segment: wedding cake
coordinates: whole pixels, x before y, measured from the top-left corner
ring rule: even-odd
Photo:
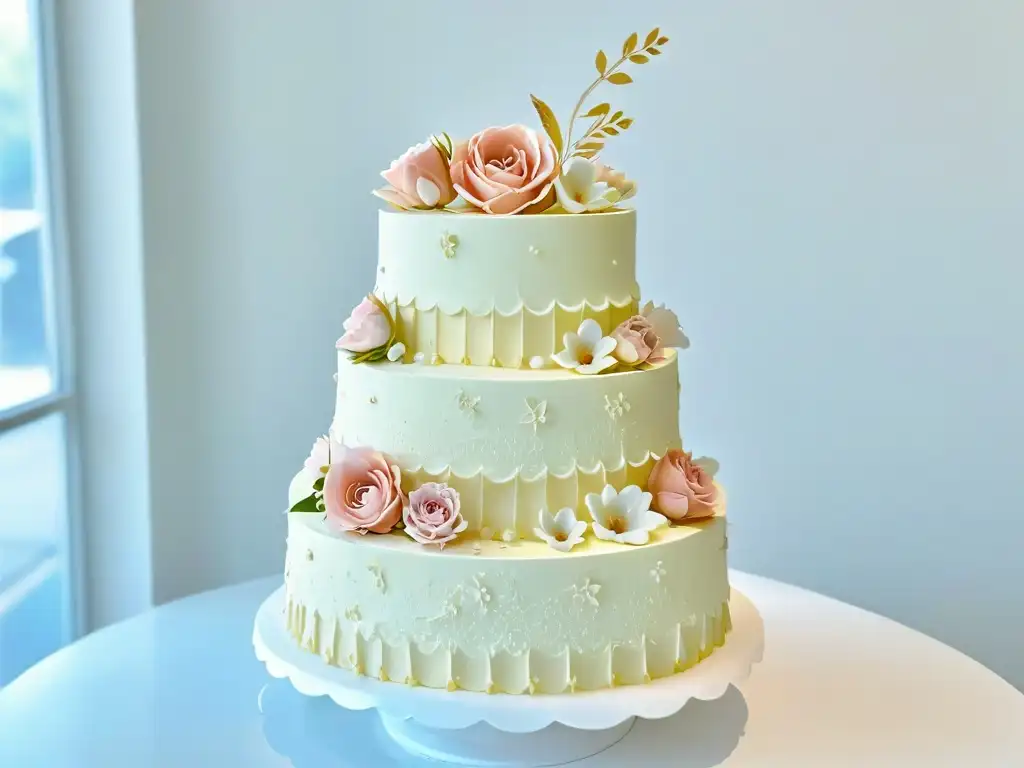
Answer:
[[[389,185],[375,193],[391,205],[379,214],[379,251],[375,286],[346,321],[338,346],[336,416],[289,487],[285,622],[298,645],[329,663],[382,681],[444,689],[517,694],[554,694],[646,683],[688,669],[723,644],[730,627],[725,506],[712,461],[684,453],[678,421],[678,354],[689,345],[674,313],[642,296],[635,274],[637,213],[625,205],[636,192],[635,184],[597,160],[606,141],[628,129],[633,121],[606,103],[586,106],[596,85],[631,83],[627,68],[658,56],[667,39],[655,28],[642,40],[631,34],[617,62],[599,52],[596,79],[580,99],[564,134],[550,107],[532,97],[543,131],[520,125],[488,128],[461,142],[442,134],[408,150],[382,174]],[[579,120],[589,126],[574,141],[573,130]]]

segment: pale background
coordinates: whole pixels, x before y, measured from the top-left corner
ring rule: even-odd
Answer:
[[[87,522],[95,624],[127,612],[115,597],[130,566],[141,584],[123,603],[138,606],[282,569],[286,485],[333,411],[334,342],[349,309],[373,283],[377,201],[368,194],[390,159],[431,132],[468,133],[492,123],[535,122],[528,95],[533,90],[564,116],[591,77],[596,47],[616,51],[628,32],[660,25],[672,39],[661,58],[635,71],[637,84],[604,92],[637,119],[628,135],[612,141],[606,158],[640,181],[640,285],[678,310],[693,344],[682,361],[684,441],[695,450],[719,458],[730,494],[731,562],[739,568],[791,581],[885,614],[950,643],[1024,687],[1024,507],[1018,441],[1023,432],[1024,228],[1024,4],[1010,0],[733,1],[342,3],[331,0],[146,0],[111,33],[117,45],[99,50],[87,36],[67,41],[71,87],[88,66],[118,74],[83,128],[110,156],[71,148],[70,171],[82,171],[76,241],[102,263],[121,234],[118,211],[141,200],[141,225],[121,262],[81,288],[101,324],[84,342],[84,358],[111,364],[82,374],[85,400],[121,386],[121,453],[134,464],[121,495],[100,493],[122,467],[95,450],[85,459],[86,498],[95,502]],[[105,131],[105,120],[130,127],[138,119],[139,142]],[[94,298],[120,277],[123,282],[113,305]],[[112,50],[130,58],[134,46],[138,70],[125,74]],[[130,319],[143,313],[145,338],[132,337]],[[142,430],[124,427],[146,414]]]

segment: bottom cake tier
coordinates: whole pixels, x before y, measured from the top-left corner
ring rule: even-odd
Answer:
[[[362,536],[334,531],[320,514],[290,513],[286,574],[286,620],[290,632],[304,649],[322,656],[325,662],[382,680],[430,687],[498,693],[561,693],[648,682],[687,669],[723,644],[729,625],[725,514],[697,523],[660,529],[647,545],[634,547],[590,539],[569,552],[558,552],[541,543],[462,540],[441,549],[423,547],[401,533]]]

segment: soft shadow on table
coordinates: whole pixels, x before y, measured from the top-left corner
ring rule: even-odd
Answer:
[[[748,709],[744,697],[737,688],[730,686],[721,698],[711,701],[691,700],[678,714],[663,720],[638,720],[628,736],[593,759],[594,768],[627,766],[649,768],[714,768],[723,765],[737,747],[744,733],[748,717]]]
[[[359,712],[343,710],[327,697],[313,698],[298,693],[287,680],[273,680],[261,690],[259,699],[265,741],[275,753],[290,760],[295,768],[403,768],[439,764],[412,758],[392,742],[381,725],[375,710]],[[624,740],[604,752],[585,761],[581,767],[627,766],[649,768],[714,768],[723,764],[736,747],[744,732],[748,713],[746,703],[740,691],[731,686],[724,696],[714,701],[692,701],[673,717],[656,721],[639,720]]]

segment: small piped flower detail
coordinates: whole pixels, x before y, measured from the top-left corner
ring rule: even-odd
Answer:
[[[539,527],[534,529],[534,533],[550,547],[558,551],[567,552],[581,542],[588,526],[587,522],[578,520],[574,510],[569,507],[561,508],[554,516],[547,509],[541,509],[539,513]]]
[[[470,419],[474,419],[478,413],[479,404],[481,400],[481,396],[470,396],[462,390],[459,390],[456,397],[457,408]]]
[[[571,590],[574,601],[582,601],[596,608],[599,607],[598,595],[601,589],[601,585],[596,583],[592,583],[589,577],[580,585],[572,585]]]
[[[483,612],[487,612],[489,604],[491,600],[491,595],[488,589],[481,581],[481,576],[473,576],[471,585],[465,588],[466,593],[472,601],[478,604]]]
[[[650,574],[655,583],[660,584],[663,577],[667,576],[667,572],[664,567],[663,561],[659,560],[651,570]]]
[[[617,396],[613,398],[605,394],[605,409],[610,417],[615,420],[621,417],[630,410],[631,406],[621,391]]]
[[[460,242],[457,235],[451,234],[447,231],[442,233],[440,241],[442,251],[446,259],[453,259],[456,255],[456,251]]]
[[[521,420],[521,423],[532,426],[535,434],[539,426],[546,423],[547,417],[547,401],[532,402],[528,397],[526,401],[527,412]]]
[[[603,336],[600,325],[592,318],[587,318],[580,325],[576,333],[566,332],[563,339],[564,349],[560,352],[552,355],[552,360],[560,366],[584,374],[597,374],[615,365],[617,361],[613,354],[616,347],[616,340],[611,337]]]
[[[630,485],[617,492],[613,486],[608,483],[600,494],[590,493],[586,495],[585,502],[593,520],[592,527],[596,536],[600,539],[623,544],[642,545],[648,543],[651,531],[668,524],[668,519],[662,515],[650,510],[652,494],[642,491],[638,485]]]

